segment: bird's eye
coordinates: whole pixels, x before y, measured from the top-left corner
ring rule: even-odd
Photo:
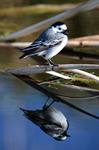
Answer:
[[[59,29],[60,30],[61,30],[60,26]]]

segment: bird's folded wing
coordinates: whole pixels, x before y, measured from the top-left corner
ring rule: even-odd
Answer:
[[[22,49],[23,52],[30,51],[33,49],[39,49],[37,48],[41,47],[42,41],[34,41],[31,45],[27,47]]]
[[[55,132],[56,134],[60,134],[61,130],[61,127],[59,127],[53,124],[47,124],[45,125],[44,125],[41,127],[43,131],[44,130],[46,132]]]
[[[42,41],[35,41],[29,46],[21,50],[24,52],[27,53],[31,54],[29,53],[36,53],[41,52],[49,48],[50,47],[52,47],[61,43],[63,38],[59,38],[57,39],[53,39]]]
[[[53,38],[49,40],[44,41],[43,44],[43,45],[51,47],[52,46],[53,46],[57,45],[61,43],[63,39],[63,37],[55,39],[53,39]]]

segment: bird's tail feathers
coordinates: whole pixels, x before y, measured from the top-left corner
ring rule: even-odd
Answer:
[[[35,56],[36,54],[37,53],[32,54],[34,53],[26,53],[24,54],[18,58],[20,59],[24,59],[30,56]]]
[[[28,57],[28,55],[27,54],[23,54],[23,55],[19,57],[19,59],[23,59],[24,57],[24,59]]]
[[[19,109],[25,113],[29,113],[27,112],[29,111],[20,107]]]
[[[24,112],[24,116],[28,119],[33,122],[37,125],[39,125],[43,123],[41,118],[38,114],[38,112],[24,109],[22,108],[19,109],[22,110]]]

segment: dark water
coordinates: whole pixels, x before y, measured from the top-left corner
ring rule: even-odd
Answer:
[[[67,139],[67,140],[60,142],[61,141],[56,141],[42,131],[35,125],[24,117],[22,111],[21,113],[20,107],[33,110],[41,108],[47,98],[47,96],[35,89],[30,87],[21,81],[10,75],[1,74],[0,77],[0,98],[1,96],[0,103],[0,149],[3,150],[45,150],[43,149],[53,150],[68,149],[72,150],[76,149],[85,150],[91,149],[89,150],[98,150],[99,148],[99,139],[98,141],[99,136],[98,132],[99,128],[99,120],[96,120],[88,116],[70,108],[66,105],[64,105],[61,103],[55,103],[53,106],[63,112],[67,118],[69,122],[69,128],[68,133],[72,136]],[[99,99],[90,99],[86,101],[79,101],[72,102],[88,111],[93,113],[99,115],[99,108],[98,110],[99,103]]]

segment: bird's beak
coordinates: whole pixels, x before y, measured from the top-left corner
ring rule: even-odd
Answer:
[[[71,136],[67,134],[66,136],[68,137],[72,137]]]
[[[65,131],[63,135],[65,135],[67,137],[72,137],[66,132]]]
[[[68,35],[69,34],[69,30],[68,29],[64,31],[64,34]]]

